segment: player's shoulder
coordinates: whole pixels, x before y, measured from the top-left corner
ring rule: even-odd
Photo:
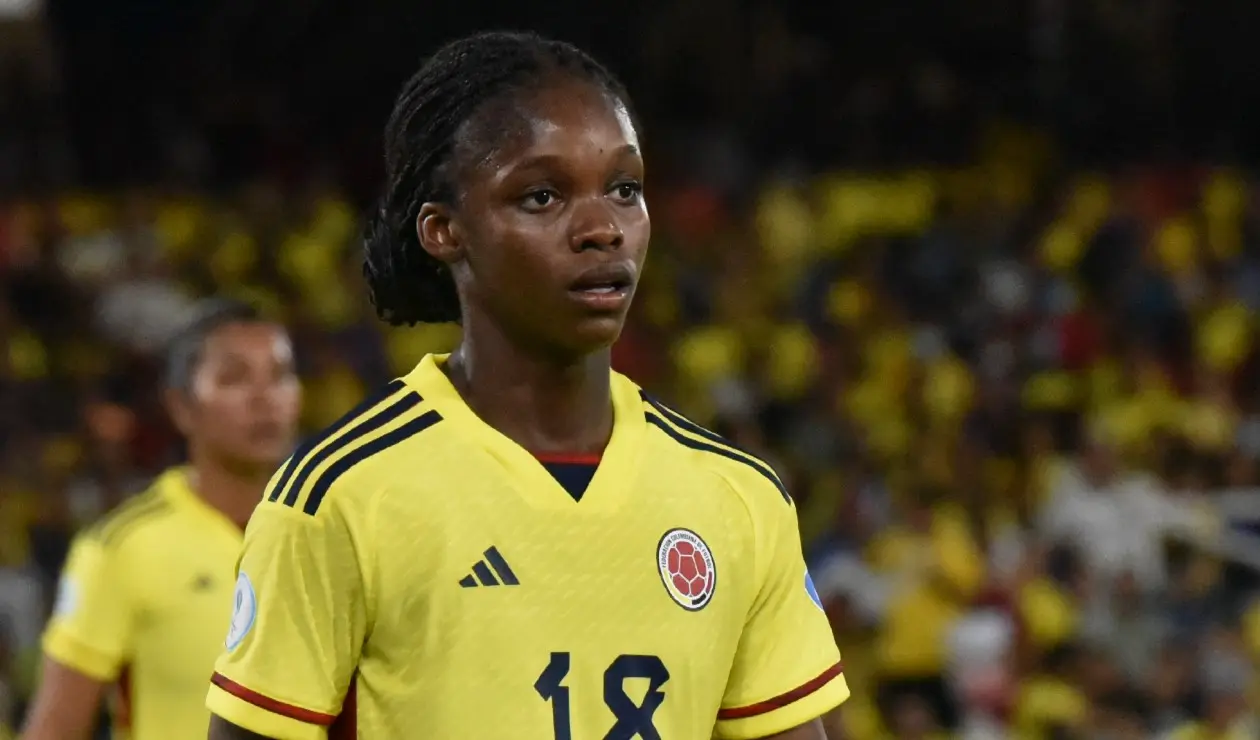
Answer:
[[[160,533],[175,512],[175,508],[161,489],[160,479],[141,492],[127,499],[87,528],[79,537],[80,541],[110,551],[118,551],[134,546],[156,532]]]
[[[306,515],[318,516],[332,499],[346,506],[364,505],[372,492],[380,490],[412,469],[401,463],[413,464],[423,459],[440,433],[442,417],[424,398],[419,391],[400,380],[395,380],[369,396],[332,424],[305,440],[279,468],[267,486],[263,504],[285,507]]]
[[[676,453],[661,460],[669,467],[698,468],[715,474],[724,480],[735,492],[757,507],[768,505],[792,507],[792,500],[786,487],[772,465],[761,457],[739,446],[717,433],[702,426],[650,394],[639,390],[643,411],[651,433],[659,435],[658,441],[670,448]]]

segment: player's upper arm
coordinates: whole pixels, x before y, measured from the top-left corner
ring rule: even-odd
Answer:
[[[208,740],[266,740],[265,736],[250,731],[233,724],[217,716],[212,716],[209,727]]]
[[[213,713],[244,730],[275,738],[321,738],[340,710],[357,664],[370,621],[364,563],[344,507],[330,495],[313,514],[279,501],[261,503],[249,523],[239,564],[233,618],[224,652],[218,660],[206,704]]]
[[[736,739],[773,737],[785,732],[793,740],[818,737],[813,721],[845,700],[849,696],[833,634],[805,566],[794,506],[768,485],[764,495],[748,496],[756,540],[758,591],[746,619],[715,729],[716,737]]]
[[[42,666],[39,687],[28,711],[22,737],[26,740],[86,740],[94,730],[100,704],[106,685],[102,682],[46,656]]]

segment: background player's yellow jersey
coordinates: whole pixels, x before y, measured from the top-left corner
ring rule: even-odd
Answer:
[[[792,501],[770,468],[650,400],[626,378],[613,375],[615,425],[611,440],[584,494],[576,501],[531,454],[479,421],[430,356],[414,372],[356,410],[302,450],[278,472],[247,530],[237,581],[236,614],[207,699],[211,710],[239,726],[276,738],[350,737],[544,740],[757,738],[794,727],[826,712],[849,696],[832,634],[805,571]]]
[[[205,739],[209,717],[204,705],[205,686],[230,621],[234,568],[242,540],[241,529],[192,492],[185,469],[172,469],[157,479],[149,490],[132,499],[76,539],[62,577],[55,611],[42,642],[47,656],[79,672],[103,682],[119,681],[112,706],[116,737],[128,736],[134,740]]]

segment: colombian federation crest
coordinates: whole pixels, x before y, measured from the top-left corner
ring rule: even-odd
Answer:
[[[690,611],[697,611],[705,607],[712,598],[716,585],[716,570],[712,554],[706,543],[695,533],[687,529],[675,528],[665,533],[658,544],[658,569],[666,591],[677,604]]]

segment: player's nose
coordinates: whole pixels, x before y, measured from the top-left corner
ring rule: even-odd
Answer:
[[[603,198],[595,198],[580,203],[574,208],[569,234],[570,248],[576,252],[592,249],[608,250],[620,248],[624,241],[624,234],[612,208]]]
[[[281,391],[273,381],[261,381],[252,384],[248,395],[250,410],[257,416],[270,416],[275,414],[281,405]]]

